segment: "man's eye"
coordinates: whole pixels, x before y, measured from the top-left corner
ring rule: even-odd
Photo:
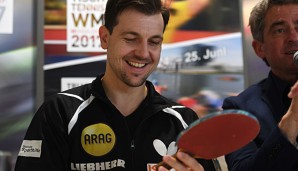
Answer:
[[[150,41],[150,44],[155,45],[160,45],[162,43],[159,41]]]
[[[281,28],[274,30],[274,33],[279,34],[280,33],[284,33],[286,31],[282,28]]]
[[[132,42],[136,40],[137,39],[131,38],[125,38],[124,37],[125,41],[130,42]]]

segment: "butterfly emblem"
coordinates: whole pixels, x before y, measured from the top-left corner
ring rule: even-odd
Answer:
[[[158,154],[162,156],[169,155],[173,155],[177,152],[178,148],[177,149],[176,143],[175,141],[171,142],[167,148],[166,146],[161,140],[157,139],[156,138],[153,142],[153,145]]]

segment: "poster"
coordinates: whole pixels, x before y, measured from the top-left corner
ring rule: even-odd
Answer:
[[[13,6],[14,0],[0,0],[0,34],[12,34],[13,32]]]
[[[94,52],[105,51],[101,48],[99,39],[98,30],[99,26],[103,24],[103,15],[105,10],[106,0],[87,0],[83,1],[71,0],[67,0],[67,52]]]
[[[171,15],[170,20],[164,35],[164,43],[159,64],[157,68],[149,78],[155,85],[161,94],[179,103],[192,109],[201,117],[209,113],[221,110],[223,99],[228,96],[235,95],[242,91],[244,83],[243,66],[242,34],[241,30],[240,13],[240,1],[236,0],[217,0],[213,1],[209,0],[192,0],[178,1],[173,0],[170,6]]]

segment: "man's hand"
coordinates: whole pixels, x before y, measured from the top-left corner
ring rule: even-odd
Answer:
[[[291,89],[288,95],[289,98],[292,98],[292,101],[290,106],[287,112],[282,118],[279,124],[279,127],[284,135],[288,138],[291,143],[296,146],[297,144],[296,139],[298,135],[298,80],[296,83]]]
[[[184,152],[178,151],[176,155],[177,159],[176,158],[172,156],[168,156],[168,155],[163,157],[163,161],[173,168],[176,171],[187,171],[191,170],[192,171],[204,171],[204,169],[202,166],[196,159],[185,153]],[[158,171],[170,171],[165,168],[161,166],[162,167],[159,167]]]

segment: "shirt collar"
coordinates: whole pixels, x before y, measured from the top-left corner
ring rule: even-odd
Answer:
[[[269,77],[273,78],[272,79],[273,84],[274,88],[277,92],[277,93],[281,95],[285,95],[285,94],[287,95],[292,85],[291,83],[290,85],[290,83],[279,78],[272,72],[270,72]]]
[[[288,98],[288,94],[292,85],[292,84],[279,78],[272,72],[271,71],[269,77],[273,78],[272,79],[273,84],[273,88],[277,91],[276,92],[281,100],[283,104],[283,109],[281,109],[285,112],[287,111],[291,102],[291,100],[292,99]]]

